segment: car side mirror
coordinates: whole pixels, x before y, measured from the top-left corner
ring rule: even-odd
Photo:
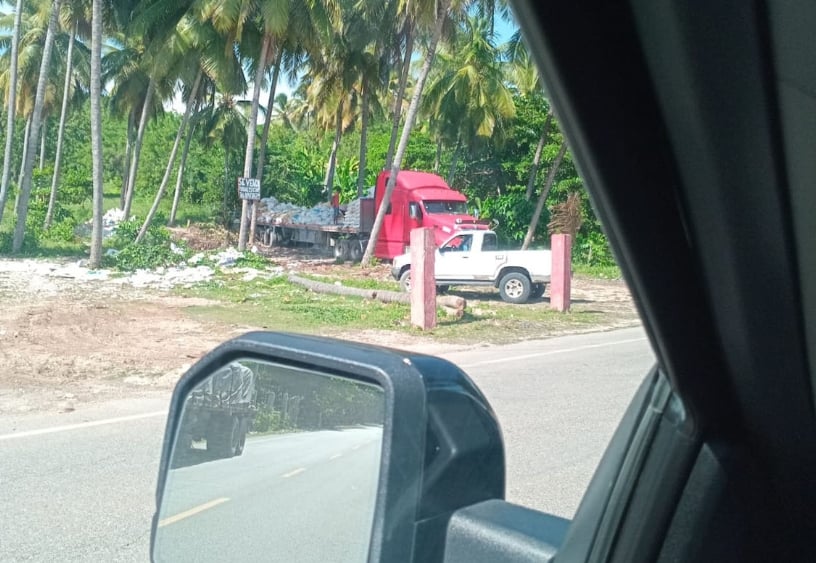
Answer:
[[[409,217],[414,220],[420,220],[422,217],[421,211],[417,203],[411,202],[409,205]]]
[[[153,561],[197,560],[371,561],[442,561],[447,528],[453,512],[475,503],[504,497],[505,474],[503,441],[495,415],[483,395],[460,369],[443,359],[316,337],[256,332],[228,341],[199,361],[177,384],[171,403],[159,472],[151,538],[151,554]]]

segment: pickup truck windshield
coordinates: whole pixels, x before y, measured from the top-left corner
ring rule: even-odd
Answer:
[[[425,201],[424,203],[427,214],[454,214],[467,215],[467,210],[466,203],[458,201]]]

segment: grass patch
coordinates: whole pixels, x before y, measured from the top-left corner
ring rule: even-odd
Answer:
[[[256,279],[248,282],[241,280],[239,275],[225,274],[211,281],[190,289],[179,290],[183,295],[199,297],[221,302],[217,305],[187,308],[192,314],[231,324],[253,325],[272,330],[281,330],[314,333],[338,332],[350,329],[392,329],[409,325],[409,309],[407,305],[382,303],[375,301],[365,301],[359,298],[312,292],[301,286],[291,283],[283,276]]]
[[[246,325],[272,330],[317,334],[353,339],[354,330],[380,330],[426,337],[457,344],[473,344],[484,342],[499,344],[566,333],[589,331],[612,320],[609,314],[575,308],[570,313],[559,313],[550,309],[547,301],[538,301],[523,305],[513,305],[492,299],[486,294],[483,300],[470,299],[463,319],[454,319],[439,311],[439,324],[434,330],[423,333],[410,325],[410,307],[402,304],[389,304],[354,297],[316,293],[289,281],[283,276],[260,278],[250,281],[243,281],[240,274],[220,274],[216,279],[193,288],[176,290],[184,296],[205,298],[217,303],[211,305],[188,307],[187,311],[195,317],[233,325]],[[313,275],[309,278],[324,281],[328,278]]]
[[[574,264],[573,269],[575,273],[598,279],[622,279],[622,273],[618,265],[604,266],[595,266],[580,264]]]
[[[298,276],[308,279],[323,283],[334,284],[339,281],[344,286],[353,288],[364,289],[395,291],[400,291],[399,283],[367,278],[341,277],[325,276],[303,273],[299,273]]]

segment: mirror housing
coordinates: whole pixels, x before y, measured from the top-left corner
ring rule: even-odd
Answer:
[[[204,357],[181,378],[173,393],[166,427],[156,493],[156,504],[151,533],[151,557],[155,546],[160,509],[185,400],[196,386],[216,371],[239,359],[252,359],[329,373],[341,378],[376,384],[384,390],[385,408],[379,478],[368,562],[403,561],[429,562],[442,561],[448,521],[458,509],[491,499],[503,499],[505,494],[505,470],[504,447],[498,422],[486,399],[464,372],[448,361],[434,357],[317,337],[266,332],[253,332],[226,342]]]

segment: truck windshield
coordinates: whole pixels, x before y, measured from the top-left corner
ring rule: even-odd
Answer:
[[[467,215],[467,210],[466,203],[459,201],[425,201],[424,205],[427,213],[432,214],[454,214]]]

